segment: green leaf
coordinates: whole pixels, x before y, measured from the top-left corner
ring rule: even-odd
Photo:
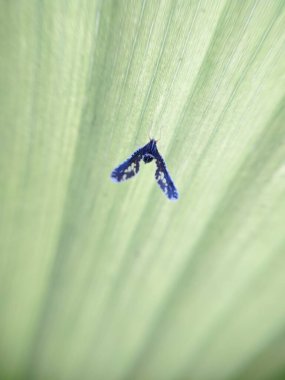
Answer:
[[[196,380],[281,379],[285,378],[285,105],[284,98],[285,78],[285,1],[133,0],[63,1],[20,0],[0,3],[0,309],[0,379],[141,379],[191,379]],[[143,165],[137,178],[115,185],[109,178],[112,170],[136,149],[148,143],[148,135],[156,139],[180,194],[178,202],[169,202],[154,181],[154,164]]]

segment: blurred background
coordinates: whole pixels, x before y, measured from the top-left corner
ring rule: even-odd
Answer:
[[[21,0],[0,2],[0,379],[37,380],[115,379],[272,380],[285,379],[285,97],[285,0],[217,0],[121,0]],[[110,172],[136,149],[149,141],[149,136],[159,139],[158,148],[165,159],[180,196],[178,202],[170,202],[155,183],[155,164],[142,165],[139,176],[121,184],[111,183]]]

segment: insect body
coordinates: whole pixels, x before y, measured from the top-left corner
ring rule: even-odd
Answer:
[[[115,168],[111,174],[111,179],[115,182],[121,182],[129,179],[136,175],[139,172],[141,160],[146,164],[154,160],[156,164],[155,178],[158,184],[167,197],[171,200],[178,200],[178,192],[170,176],[165,163],[157,148],[156,140],[151,139],[149,143],[135,151],[130,157],[116,168]]]

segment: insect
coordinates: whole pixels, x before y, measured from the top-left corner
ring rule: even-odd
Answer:
[[[178,200],[178,192],[172,180],[165,164],[164,160],[158,151],[157,146],[157,140],[150,139],[149,143],[135,151],[130,157],[116,168],[115,168],[111,174],[111,179],[115,182],[121,182],[129,179],[136,175],[139,172],[141,160],[146,164],[154,160],[156,164],[155,178],[159,186],[167,197],[171,200]]]

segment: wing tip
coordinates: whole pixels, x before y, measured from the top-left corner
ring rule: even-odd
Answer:
[[[110,178],[112,181],[112,182],[116,183],[120,182],[117,177],[115,172],[112,172],[110,176]]]
[[[168,197],[169,200],[174,202],[178,201],[179,196],[178,193],[174,193],[176,194],[172,194],[172,195]]]

